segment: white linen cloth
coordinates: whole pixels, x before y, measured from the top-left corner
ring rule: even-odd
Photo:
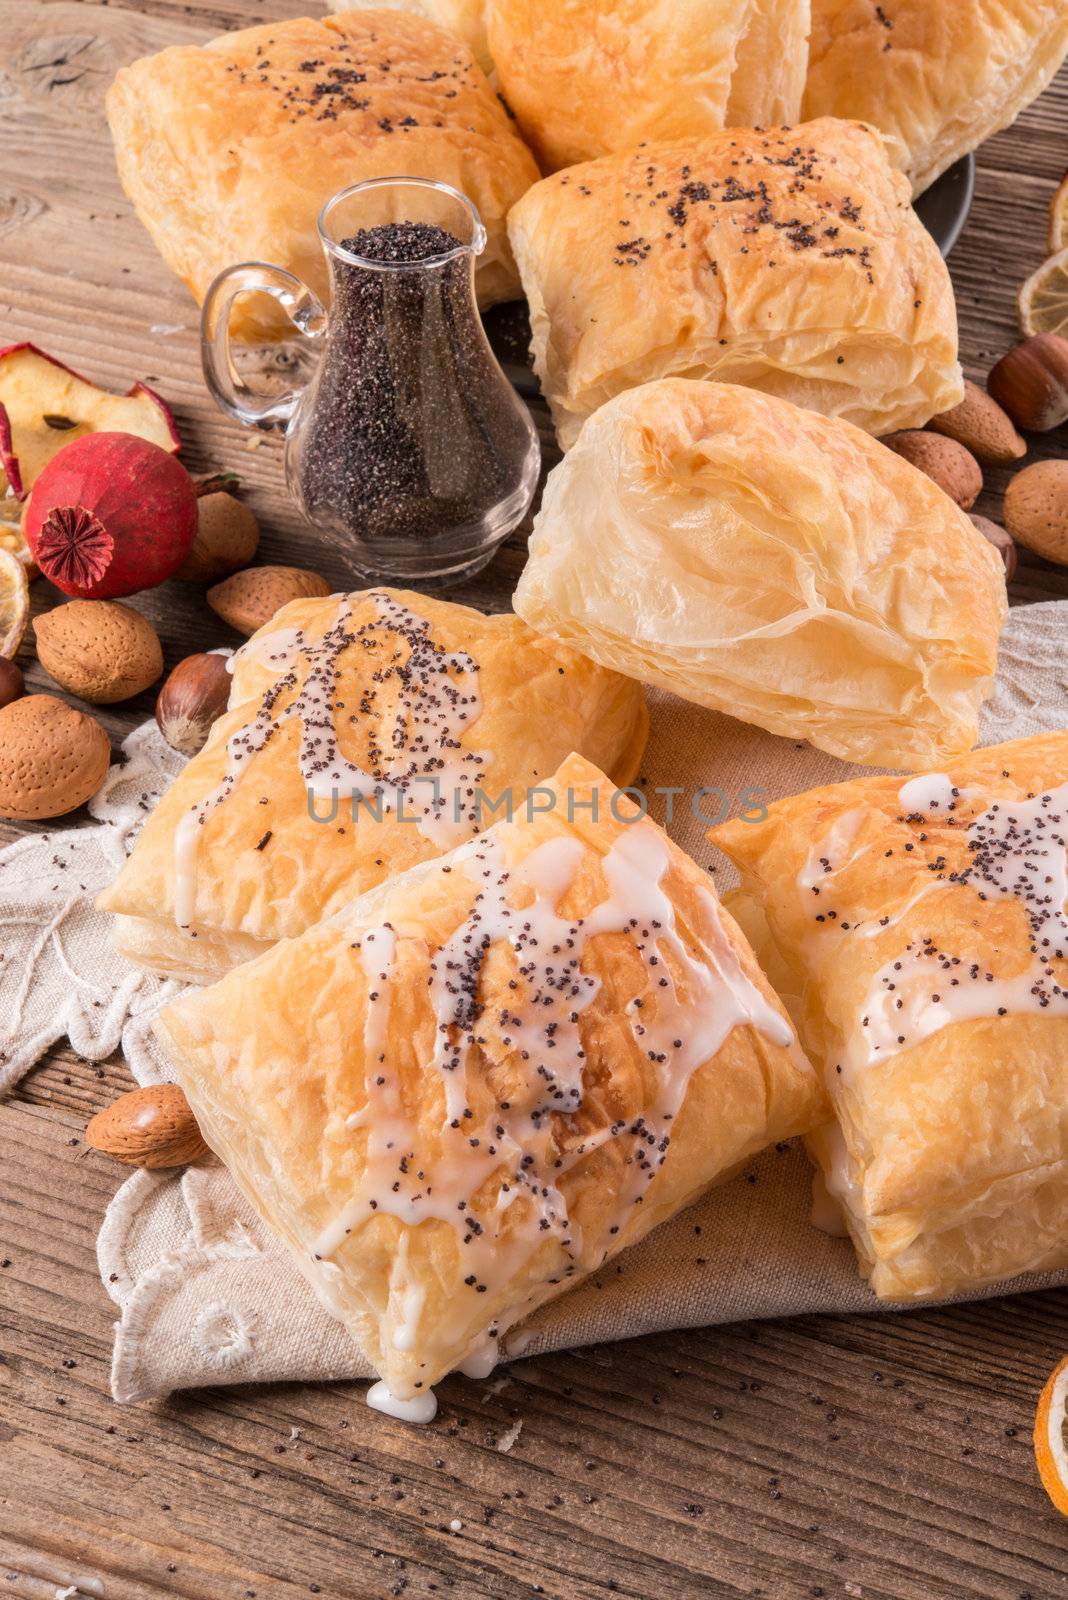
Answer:
[[[212,1383],[367,1377],[369,1366],[238,1192],[221,1164],[213,1160],[178,1174],[137,1172],[123,1183],[106,1213],[97,1246],[101,1277],[117,1309],[113,1377],[115,1399],[130,1401]],[[109,918],[92,910],[93,897],[113,875],[149,810],[182,764],[149,722],[128,737],[123,757],[90,807],[96,825],[28,836],[0,853],[0,922],[5,932],[0,978],[0,1091],[10,1086],[63,1035],[88,1059],[103,1059],[120,1044],[138,1083],[158,1082],[164,1073],[152,1046],[151,1017],[178,986],[138,973],[110,949]],[[803,1313],[871,1311],[880,1306],[859,1276],[851,1246],[809,1224],[811,1168],[798,1145],[768,1150],[745,1171],[531,1318],[504,1341],[506,1358],[690,1325]],[[704,838],[709,822],[694,814],[688,796],[698,788],[723,791],[730,813],[740,808],[742,791],[760,789],[769,800],[852,775],[859,770],[811,749],[662,694],[650,695],[651,735],[642,776],[652,815],[726,887],[731,873]],[[1068,601],[1014,609],[1003,636],[997,685],[982,717],[982,744],[1068,727]],[[1002,1285],[988,1294],[1068,1283],[1064,1273]],[[671,803],[654,792],[672,787],[686,790]],[[702,809],[714,817],[719,797],[706,797]]]

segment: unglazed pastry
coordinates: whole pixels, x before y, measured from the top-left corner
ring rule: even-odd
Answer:
[[[742,887],[729,901],[788,994],[803,1043],[824,1074],[836,1119],[810,1141],[878,1296],[893,1299],[945,1296],[1030,1271],[1068,1266],[1068,733],[1054,733],[995,746],[903,784],[900,778],[870,778],[832,786],[776,803],[763,823],[728,822],[710,835],[742,869]]]
[[[516,296],[518,283],[505,232],[506,211],[538,176],[535,165],[466,45],[432,22],[402,11],[378,9],[315,20],[300,18],[225,34],[203,47],[175,46],[120,70],[107,95],[107,108],[122,184],[163,256],[200,302],[217,272],[243,259],[273,262],[295,272],[325,301],[330,287],[316,230],[316,216],[326,200],[346,185],[399,172],[446,181],[473,200],[487,229],[488,243],[475,268],[479,303],[486,305]],[[261,296],[237,301],[232,329],[237,338],[254,338],[277,330],[283,320],[270,321]]]
[[[872,123],[885,134],[893,163],[910,176],[915,194],[922,192],[951,164],[1012,121],[1050,82],[1068,50],[1068,9],[1063,0],[843,0],[813,0],[809,72],[804,99],[804,115],[856,118]]]
[[[572,443],[583,420],[614,394],[648,380],[671,375],[744,383],[881,434],[921,425],[962,398],[955,304],[948,272],[935,244],[910,207],[907,182],[887,164],[880,135],[862,125],[823,119],[791,129],[735,130],[604,158],[544,180],[529,190],[509,214],[509,232],[531,310],[534,363],[564,448]]]
[[[717,129],[797,121],[806,72],[810,0],[617,0],[610,6],[599,0],[488,0],[485,9],[488,44],[500,88],[544,170],[549,171],[617,151],[631,151],[645,140],[698,139]]]
[[[493,70],[486,37],[485,0],[389,0],[392,7],[425,16],[461,38],[468,46],[487,75]],[[381,9],[381,0],[328,0],[328,10],[335,12]]]
[[[529,786],[547,781],[565,754],[576,746],[626,785],[637,772],[648,729],[641,687],[535,634],[513,615],[486,616],[465,607],[402,591],[370,590],[290,603],[233,656],[230,709],[213,727],[207,745],[181,772],[148,821],[114,884],[100,895],[99,907],[117,914],[115,943],[133,962],[192,981],[211,980],[282,938],[292,937],[395,873],[443,853],[505,815],[506,804],[521,805]]]
[[[210,1145],[384,1378],[370,1400],[421,1421],[433,1414],[432,1385],[451,1369],[487,1374],[505,1330],[689,1203],[768,1143],[810,1128],[826,1116],[826,1104],[777,999],[703,872],[588,763],[572,755],[540,793],[537,808],[365,895],[329,921],[165,1010],[154,1026]]]
[[[622,672],[851,761],[914,769],[966,752],[976,740],[978,707],[990,689],[1007,602],[1001,559],[964,514],[929,478],[862,431],[749,389],[669,378],[616,397],[589,419],[575,447],[549,476],[514,605],[531,626]]]

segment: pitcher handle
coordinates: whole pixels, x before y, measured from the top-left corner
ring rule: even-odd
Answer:
[[[230,325],[233,303],[238,296],[250,293],[266,293],[278,302],[301,333],[316,339],[326,330],[326,313],[320,301],[300,278],[279,266],[262,262],[248,262],[228,267],[218,274],[210,286],[203,305],[201,319],[202,364],[206,385],[220,407],[245,425],[266,429],[284,426],[292,415],[302,390],[296,388],[281,395],[268,395],[252,390],[235,368],[231,352]]]

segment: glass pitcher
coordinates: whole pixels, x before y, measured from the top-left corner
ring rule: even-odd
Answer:
[[[325,532],[361,577],[451,580],[480,569],[527,512],[538,480],[541,454],[532,418],[506,378],[486,339],[474,295],[474,265],[487,240],[477,210],[463,194],[442,183],[408,176],[360,182],[335,194],[318,215],[318,231],[330,272],[332,302],[329,314],[303,280],[279,266],[251,261],[225,269],[210,286],[201,317],[205,381],[219,405],[247,426],[286,428],[285,468],[288,486],[307,519]],[[259,292],[273,296],[300,332],[322,344],[322,355],[307,387],[277,396],[252,390],[234,367],[229,338],[230,311],[237,296]]]

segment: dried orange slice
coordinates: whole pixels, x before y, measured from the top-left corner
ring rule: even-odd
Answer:
[[[1041,1481],[1056,1508],[1068,1517],[1068,1356],[1066,1356],[1052,1374],[1042,1393],[1037,1410],[1034,1439],[1036,1461]]]
[[[1068,174],[1066,174],[1051,199],[1049,217],[1048,246],[1049,253],[1053,254],[1068,246]]]
[[[22,530],[21,519],[24,503],[16,500],[12,496],[0,497],[0,550],[4,550],[15,556],[26,570],[27,576],[30,581],[39,574]]]
[[[21,643],[29,617],[29,594],[26,570],[17,557],[6,550],[0,549],[0,657],[14,658]]]
[[[1048,333],[1068,335],[1068,247],[1051,256],[1024,283],[1019,292],[1018,301],[1020,325],[1026,335]]]

